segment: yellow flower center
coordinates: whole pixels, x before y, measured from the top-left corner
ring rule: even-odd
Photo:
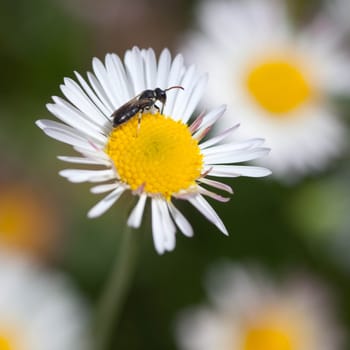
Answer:
[[[247,90],[250,94],[259,105],[273,115],[279,116],[284,115],[293,110],[301,106],[310,99],[313,93],[311,85],[305,71],[305,67],[295,61],[283,58],[279,59],[272,59],[271,58],[257,62],[250,67],[246,79]]]
[[[138,122],[136,117],[112,130],[105,151],[113,161],[122,182],[126,183],[133,191],[142,188],[148,195],[161,195],[168,200],[174,194],[193,186],[200,175],[203,164],[203,158],[197,141],[193,138],[187,125],[160,114],[145,113],[142,117],[140,128],[138,130]]]
[[[295,349],[290,335],[285,330],[271,327],[257,327],[249,329],[246,335],[243,349],[246,350],[291,350]]]

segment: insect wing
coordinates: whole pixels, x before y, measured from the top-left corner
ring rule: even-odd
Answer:
[[[155,101],[153,99],[145,98],[137,101],[137,103],[139,110],[144,111],[142,110],[148,109],[154,105]]]
[[[125,122],[138,112],[137,104],[138,102],[138,98],[136,97],[129,101],[124,104],[112,113],[111,118],[113,119],[113,123],[115,126],[121,124]],[[132,111],[136,110],[135,111],[135,112]]]

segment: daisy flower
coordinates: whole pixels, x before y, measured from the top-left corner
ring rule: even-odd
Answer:
[[[261,271],[226,264],[214,270],[208,281],[208,290],[211,301],[211,305],[204,306],[187,310],[179,317],[177,325],[177,338],[180,349],[189,350],[266,350],[334,350],[339,349],[342,336],[337,325],[331,313],[329,301],[321,287],[308,279],[289,279],[279,284],[273,282]]]
[[[274,175],[281,179],[295,180],[310,172],[322,170],[343,149],[345,141],[345,133],[343,124],[338,118],[330,101],[331,96],[339,94],[349,94],[350,82],[350,65],[341,48],[341,33],[324,17],[319,16],[305,28],[296,30],[292,27],[283,1],[263,0],[253,0],[241,1],[222,0],[200,2],[198,12],[199,31],[188,34],[183,45],[187,58],[198,62],[199,67],[211,72],[211,82],[207,90],[206,102],[211,105],[222,99],[229,102],[235,114],[242,122],[242,126],[236,136],[244,137],[254,134],[258,131],[263,134],[272,153],[259,163],[271,168]],[[222,122],[226,125],[232,122],[229,118],[223,118]]]
[[[75,293],[68,282],[63,276],[50,273],[41,267],[20,257],[1,250],[0,255],[0,349],[5,350],[82,350],[88,349],[86,341],[87,329],[87,312],[85,304]]]
[[[54,104],[47,104],[48,110],[65,124],[49,120],[38,120],[37,125],[49,136],[73,146],[82,156],[76,157],[59,156],[62,161],[96,167],[92,169],[64,169],[59,174],[76,183],[83,182],[102,183],[91,188],[92,193],[110,193],[88,212],[88,217],[95,218],[107,210],[127,191],[139,198],[126,223],[135,229],[140,226],[146,202],[150,199],[152,214],[152,230],[155,247],[158,253],[174,249],[176,226],[187,236],[193,236],[192,226],[173,203],[174,199],[187,200],[222,232],[228,234],[224,224],[205,198],[207,196],[225,202],[228,198],[214,192],[211,188],[233,193],[229,186],[210,177],[265,176],[271,172],[265,168],[231,164],[257,158],[267,154],[269,149],[262,147],[263,139],[252,139],[241,142],[221,142],[236,129],[236,125],[205,141],[201,141],[225,111],[224,105],[199,115],[192,123],[188,124],[206,85],[207,76],[199,74],[195,66],[185,67],[182,56],[178,55],[172,60],[168,49],[163,50],[158,61],[152,49],[140,49],[135,47],[125,53],[124,62],[115,54],[106,54],[104,65],[97,57],[93,59],[93,73],[87,72],[87,80],[76,72],[77,82],[69,78],[65,79],[61,89],[67,100],[53,96]],[[172,89],[166,92],[167,101],[162,107],[161,101],[156,101],[157,108],[142,111],[127,121],[113,128],[112,114],[126,103],[136,97],[131,106],[135,106],[139,95],[145,90],[165,89],[180,85],[183,89]]]

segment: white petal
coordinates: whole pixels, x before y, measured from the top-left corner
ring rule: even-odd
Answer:
[[[42,129],[49,128],[53,128],[66,130],[75,134],[78,136],[82,136],[81,135],[78,130],[75,129],[60,122],[48,119],[40,119],[35,122],[38,127]]]
[[[103,101],[102,102],[85,80],[77,71],[74,72],[76,76],[84,90],[90,98],[101,111],[107,118],[111,115],[109,107],[106,106]]]
[[[191,65],[185,72],[181,82],[180,85],[185,89],[184,92],[186,93],[178,93],[175,101],[173,110],[171,115],[173,119],[178,120],[182,120],[182,118],[183,112],[186,107],[188,100],[189,95],[192,91],[194,81],[196,80],[196,76],[197,72],[195,65]]]
[[[100,143],[105,143],[106,138],[103,134],[103,128],[95,125],[90,122],[82,112],[78,110],[73,106],[69,103],[61,98],[53,96],[54,104],[47,104],[46,106],[49,111],[63,122],[79,131],[81,133],[85,134],[88,138]]]
[[[103,64],[98,58],[94,57],[92,63],[93,69],[96,76],[100,84],[101,88],[100,88],[102,93],[103,90],[107,104],[113,108],[113,106],[117,106],[118,104],[118,100],[116,99],[112,89],[109,76]]]
[[[95,145],[94,144],[89,142],[88,144],[89,148],[85,147],[74,146],[75,150],[80,153],[84,156],[90,159],[94,159],[103,162],[107,163],[111,166],[112,162],[108,155],[102,150],[104,149],[99,148]]]
[[[139,199],[138,202],[132,211],[128,219],[127,224],[129,226],[134,228],[138,228],[140,227],[143,215],[147,197],[147,195],[143,194],[142,194]]]
[[[174,225],[170,217],[168,209],[164,200],[157,198],[152,198],[152,230],[155,247],[158,253],[161,254],[167,250],[169,251],[174,249],[175,245],[175,234],[176,230]]]
[[[192,237],[193,235],[193,230],[191,225],[189,222],[179,210],[170,202],[167,202],[171,214],[176,224],[184,235],[188,237]]]
[[[231,194],[233,194],[233,191],[231,187],[223,183],[206,178],[199,178],[197,181],[208,185],[213,187],[227,192]]]
[[[109,180],[115,178],[115,173],[113,169],[99,170],[72,169],[66,169],[59,172],[60,175],[66,178],[70,181],[74,183],[89,182],[101,182]]]
[[[219,164],[237,163],[247,161],[253,160],[265,156],[270,152],[270,148],[254,148],[256,149],[231,152],[225,152],[204,156],[204,162],[206,165]]]
[[[84,157],[78,157],[62,156],[58,156],[57,158],[63,161],[71,163],[80,164],[88,164],[101,165],[105,165],[109,166],[110,164],[109,162],[105,161],[104,162],[102,161],[97,160]]]
[[[110,183],[108,184],[104,184],[95,186],[90,189],[91,192],[95,194],[98,194],[108,192],[115,189],[115,188],[119,186],[119,184],[117,183]]]
[[[184,60],[182,55],[178,54],[174,59],[171,66],[169,74],[168,85],[167,87],[175,86],[180,85],[184,70]],[[178,94],[182,94],[187,92],[177,89],[172,89],[174,90],[170,90],[167,94],[167,101],[164,110],[164,114],[166,115],[173,116],[173,112],[174,104],[176,100]]]
[[[262,177],[267,176],[271,174],[271,170],[261,167],[249,166],[227,165],[215,165],[213,166],[208,166],[205,170],[209,170],[211,167],[211,170],[208,176],[229,177],[247,176],[248,177]]]
[[[240,150],[249,150],[259,146],[263,144],[265,140],[261,138],[253,138],[255,139],[250,139],[245,141],[239,142],[229,143],[215,146],[202,150],[202,153],[205,155],[219,154],[223,152],[234,152]]]
[[[216,192],[210,191],[200,186],[198,186],[198,192],[201,193],[201,194],[214,199],[221,202],[227,202],[231,199],[229,197],[225,197],[218,194]]]
[[[91,146],[87,140],[79,135],[79,133],[74,129],[70,127],[60,123],[48,120],[36,120],[36,125],[43,130],[45,134],[52,138],[64,143],[74,146],[82,147],[87,148],[91,148]]]
[[[157,74],[157,78],[156,83],[157,87],[163,89],[167,88],[166,84],[167,85],[170,67],[171,61],[171,57],[170,53],[168,49],[164,49],[161,53],[159,58]]]
[[[159,253],[157,254],[163,254],[165,250],[163,243],[162,221],[160,212],[159,207],[157,204],[157,199],[153,198],[151,201],[152,224],[152,231],[153,239],[156,251]]]
[[[216,144],[222,141],[232,133],[239,127],[239,124],[237,124],[231,127],[232,128],[227,129],[214,137],[211,138],[204,142],[199,145],[200,149],[203,150]]]
[[[197,131],[194,135],[194,137],[199,134],[205,129],[212,126],[224,113],[226,109],[226,105],[222,105],[212,110],[206,114],[204,115],[203,120],[198,130]]]
[[[145,82],[144,63],[141,55],[140,48],[135,47],[131,50],[126,51],[124,60],[126,69],[133,88],[134,94],[136,96],[144,90],[146,85]]]
[[[105,60],[106,67],[107,73],[109,77],[110,85],[114,96],[114,100],[116,104],[114,107],[116,109],[129,100],[130,100],[133,93],[128,80],[126,74],[124,67],[120,59],[117,55],[113,54],[107,54]]]
[[[219,217],[215,211],[210,205],[204,198],[202,195],[198,194],[188,199],[191,204],[199,211],[211,222],[222,232],[226,235],[228,235],[228,232],[222,221]]]
[[[102,102],[106,109],[106,115],[109,116],[112,114],[115,109],[114,105],[109,100],[101,84],[97,78],[90,72],[88,72],[87,75],[89,81],[93,89],[101,102]]]
[[[153,49],[147,49],[149,50],[144,50],[143,49],[142,54],[144,58],[145,79],[145,83],[146,89],[153,89],[156,87],[157,67],[157,62],[155,54]]]
[[[65,85],[61,85],[61,89],[63,93],[69,101],[85,114],[88,119],[94,124],[100,127],[108,121],[108,119],[96,106],[88,97],[78,84],[73,80],[65,77],[64,81]],[[107,129],[104,131],[108,131]]]
[[[181,120],[186,124],[192,115],[204,93],[204,90],[207,84],[208,78],[207,74],[203,74],[194,85],[193,89],[190,94],[187,91],[188,95],[188,102],[186,103],[186,107],[183,112]]]
[[[104,198],[93,207],[90,209],[87,215],[90,218],[95,218],[101,215],[107,211],[120,197],[123,192],[126,191],[124,187],[120,186],[113,191]]]
[[[158,204],[159,204],[161,215],[163,227],[164,237],[164,246],[167,251],[172,251],[175,247],[175,238],[176,228],[171,218],[167,204],[166,200],[159,200]]]

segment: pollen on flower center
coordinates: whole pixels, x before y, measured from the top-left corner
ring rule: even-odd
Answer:
[[[281,116],[299,107],[310,99],[313,92],[309,80],[306,76],[303,67],[300,67],[298,63],[285,59],[268,59],[259,62],[250,67],[247,73],[246,80],[247,89],[250,94],[258,104],[272,114]]]
[[[142,117],[139,131],[137,117],[113,129],[110,135],[105,151],[113,161],[122,182],[128,184],[133,191],[142,187],[144,192],[150,195],[159,194],[168,199],[177,192],[190,188],[200,176],[203,162],[203,158],[197,141],[193,138],[187,125],[160,114],[145,113]]]

